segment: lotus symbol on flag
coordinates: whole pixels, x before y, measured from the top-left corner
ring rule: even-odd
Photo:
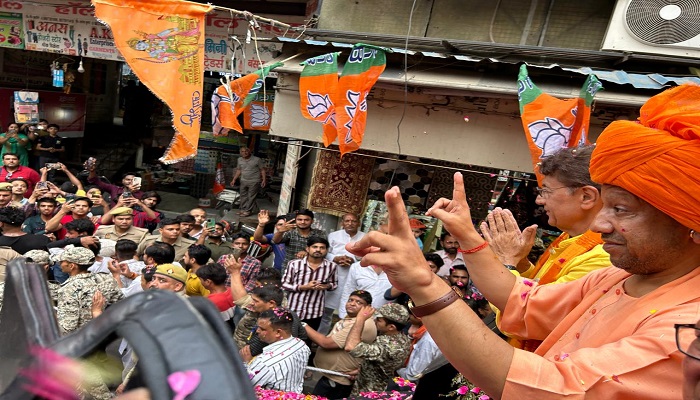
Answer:
[[[536,121],[528,125],[528,129],[535,145],[542,150],[541,158],[545,158],[552,155],[563,148],[567,147],[571,134],[573,126],[564,126],[558,119],[547,117],[543,120]]]
[[[262,105],[256,104],[251,104],[250,109],[250,122],[252,127],[257,127],[268,126],[270,122],[271,116],[268,109]]]
[[[329,110],[333,105],[328,95],[322,95],[315,93],[307,92],[307,97],[309,104],[307,108],[308,113],[315,119],[317,119]]]

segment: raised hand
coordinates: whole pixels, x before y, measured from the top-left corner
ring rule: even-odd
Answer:
[[[288,221],[286,221],[284,225],[283,225],[278,228],[278,231],[283,232],[291,231],[292,230],[296,228],[296,224],[294,219]]]
[[[478,235],[472,224],[470,208],[467,202],[462,175],[459,171],[454,174],[454,186],[452,199],[440,198],[428,211],[426,215],[432,216],[441,220],[445,229],[462,243],[463,240],[475,234]]]
[[[71,213],[74,208],[74,205],[72,201],[67,201],[61,206],[61,210],[66,214]]]
[[[226,268],[227,273],[232,274],[236,273],[240,273],[243,264],[232,255],[231,255],[227,257],[224,263],[224,267]]]
[[[363,306],[359,312],[358,313],[356,318],[361,323],[371,318],[374,314],[376,310],[372,307],[368,305],[369,306]]]
[[[91,312],[93,319],[100,315],[103,311],[105,306],[105,301],[104,297],[100,291],[96,291],[93,295],[92,301]]]
[[[258,214],[258,223],[261,224],[266,224],[270,221],[269,212],[268,210],[260,210]]]

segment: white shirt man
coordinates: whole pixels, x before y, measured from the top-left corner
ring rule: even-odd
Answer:
[[[258,316],[258,323],[257,334],[260,339],[269,344],[263,348],[263,352],[253,359],[247,346],[241,350],[241,356],[248,363],[247,368],[251,381],[254,386],[290,392],[301,393],[303,389],[304,373],[311,352],[308,346],[301,339],[291,336],[292,323],[292,314],[286,309],[279,307],[265,311]]]
[[[343,229],[332,232],[328,235],[328,240],[330,244],[329,252],[325,259],[332,261],[337,264],[338,288],[341,290],[329,291],[326,292],[324,314],[320,325],[318,331],[324,334],[328,333],[330,329],[333,313],[339,308],[342,293],[351,265],[360,260],[345,249],[345,244],[359,240],[366,234],[358,230],[359,226],[359,219],[356,215],[348,213],[342,217],[342,223]]]

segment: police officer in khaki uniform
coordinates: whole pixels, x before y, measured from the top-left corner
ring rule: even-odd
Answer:
[[[112,215],[113,225],[102,225],[96,230],[95,235],[101,239],[108,239],[116,241],[123,239],[128,239],[133,241],[138,244],[148,235],[148,231],[146,229],[133,226],[133,209],[126,207],[117,207],[111,210],[110,210],[108,214]]]

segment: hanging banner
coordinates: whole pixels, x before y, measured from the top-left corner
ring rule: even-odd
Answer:
[[[386,62],[385,49],[357,43],[353,48],[344,66],[342,74],[338,82],[338,90],[335,104],[339,146],[341,155],[359,149],[362,142],[366,124],[367,112],[367,105],[366,98],[372,88],[385,68]]]
[[[196,156],[202,113],[204,17],[212,6],[175,0],[152,0],[145,2],[134,0],[93,0],[97,17],[111,27],[116,45],[139,80],[171,108],[174,118],[175,136],[160,161],[167,164],[176,163]]]
[[[542,92],[532,81],[528,75],[527,67],[524,63],[520,68],[518,79],[518,95],[522,122],[538,181],[541,185],[542,177],[537,166],[541,159],[545,158],[564,148],[588,144],[588,136],[590,120],[591,104],[596,93],[603,88],[601,82],[592,74],[588,76],[577,98],[562,100]]]
[[[94,16],[94,9],[89,1],[81,0],[67,1],[63,4],[54,0],[11,1],[3,0],[0,4],[0,35],[6,37],[5,43],[0,36],[0,47],[24,48],[29,50],[118,61],[125,61],[114,43],[111,30],[97,21]],[[204,43],[204,69],[208,71],[229,72],[233,69],[237,74],[248,74],[263,67],[280,54],[283,44],[258,41],[256,46],[255,40],[246,41],[249,24],[245,18],[222,11],[207,13],[205,18],[206,36]],[[284,35],[286,28],[261,24],[255,32],[258,38],[268,38]],[[268,18],[279,20],[292,26],[300,26],[304,24],[304,16],[263,15]],[[9,39],[19,32],[20,45],[13,45],[18,39]],[[240,45],[229,38],[233,35],[240,38]],[[8,34],[3,33],[3,26],[7,27]],[[20,28],[10,31],[13,26]],[[234,54],[234,48],[238,49]]]

